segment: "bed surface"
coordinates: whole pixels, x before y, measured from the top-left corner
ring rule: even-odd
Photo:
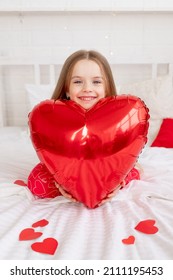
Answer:
[[[58,197],[53,199],[39,199],[31,194],[25,185],[28,175],[31,170],[38,162],[36,154],[31,143],[27,128],[12,127],[0,128],[0,232],[0,259],[41,260],[59,259],[60,260],[97,260],[110,259],[126,260],[143,259],[147,260],[166,259],[173,260],[173,232],[172,228],[173,222],[172,214],[173,210],[173,149],[150,147],[146,146],[140,155],[139,162],[142,166],[143,170],[141,181],[132,181],[109,202],[98,208],[94,209],[88,209],[80,203],[73,203],[62,197]],[[54,238],[58,243],[56,250],[52,255],[33,251],[31,245],[36,242],[41,242],[47,238]],[[22,231],[27,228],[32,228],[33,223],[45,219],[49,223],[43,227],[38,227],[33,230],[44,233],[40,237],[34,240],[19,240],[19,236]],[[134,228],[140,223],[138,222],[151,220],[148,225],[155,231],[157,227],[157,232],[144,233]],[[129,236],[133,236],[134,242],[127,241]]]

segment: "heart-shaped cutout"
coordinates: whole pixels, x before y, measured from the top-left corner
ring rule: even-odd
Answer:
[[[43,227],[47,225],[48,225],[49,222],[45,219],[41,219],[43,220],[40,220],[32,224],[32,227],[36,228],[37,227]]]
[[[143,102],[137,97],[123,95],[123,96],[110,97],[101,99],[95,106],[88,110],[84,109],[74,102],[65,100],[61,101],[48,100],[42,102],[33,109],[29,116],[29,125],[31,133],[31,139],[41,162],[44,163],[57,182],[78,201],[83,203],[90,208],[94,208],[114,190],[119,187],[120,184],[134,166],[141,151],[147,141],[148,121],[148,110]]]
[[[128,245],[134,244],[135,242],[135,237],[133,236],[129,236],[128,238],[124,239],[122,239],[122,243]]]
[[[31,228],[27,228],[25,229],[20,232],[19,239],[21,241],[28,240],[32,240],[37,238],[41,236],[43,233],[39,232],[35,232],[35,230]]]
[[[22,186],[27,186],[27,184],[22,180],[18,180],[14,181],[14,185],[15,184]]]
[[[143,233],[148,234],[154,234],[158,232],[158,228],[155,225],[156,221],[151,219],[147,219],[149,220],[144,220],[140,222],[136,225],[135,229]]]
[[[55,252],[58,246],[58,241],[56,239],[52,238],[47,238],[45,239],[41,242],[37,242],[32,244],[31,246],[32,250],[40,253],[53,255]]]

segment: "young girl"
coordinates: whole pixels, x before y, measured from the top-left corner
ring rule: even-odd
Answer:
[[[52,99],[56,100],[69,99],[75,102],[81,106],[85,109],[89,109],[97,103],[101,99],[110,96],[114,96],[117,94],[115,85],[111,69],[109,64],[105,57],[99,53],[95,51],[91,51],[79,50],[68,57],[63,66],[55,89],[53,94]],[[28,178],[28,187],[33,194],[41,198],[52,198],[57,196],[62,195],[71,200],[76,201],[71,195],[65,192],[61,186],[56,183],[53,177],[42,163],[39,163],[31,172]],[[135,179],[140,179],[139,173],[137,169],[133,168],[119,187],[121,188],[132,180]],[[100,205],[104,203],[110,199],[117,191],[108,195],[108,197],[101,202]]]

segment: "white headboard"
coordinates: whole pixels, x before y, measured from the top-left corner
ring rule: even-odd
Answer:
[[[57,62],[56,58],[52,59],[45,59],[45,58],[37,60],[33,59],[25,59],[17,58],[13,59],[5,58],[0,58],[0,70],[2,74],[3,72],[3,68],[8,67],[28,66],[32,66],[33,70],[33,83],[37,85],[41,85],[41,70],[40,70],[43,65],[47,66],[49,70],[49,84],[55,84],[57,79],[55,72],[55,69],[56,65],[62,66],[62,63],[57,63]],[[143,66],[150,65],[151,67],[151,76],[150,78],[154,79],[157,77],[158,73],[158,68],[162,65],[167,65],[168,71],[167,71],[169,75],[173,76],[173,64],[167,61],[162,61],[154,62],[145,60],[135,61],[134,62],[130,60],[128,61],[122,61],[117,59],[116,61],[110,63],[113,67],[117,67],[117,65],[124,65],[124,68],[127,64],[129,68],[129,66],[140,65],[145,65]],[[2,83],[3,75],[1,75],[0,86],[0,125],[1,127],[6,125],[6,94],[4,88],[2,87]],[[131,73],[129,73],[130,77]],[[12,84],[11,87],[13,86]]]

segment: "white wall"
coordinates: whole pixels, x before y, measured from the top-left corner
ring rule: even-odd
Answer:
[[[150,78],[151,68],[146,65],[142,67],[119,66],[119,62],[141,61],[169,62],[173,62],[173,38],[172,34],[173,26],[173,1],[140,0],[132,1],[128,0],[110,1],[106,0],[70,1],[60,1],[16,0],[6,1],[0,0],[0,61],[15,59],[19,61],[34,59],[52,59],[58,66],[56,68],[56,75],[58,76],[61,66],[66,57],[74,51],[82,48],[89,49],[95,49],[103,53],[108,59],[111,64],[117,85],[134,81]],[[24,87],[24,83],[32,83],[34,79],[32,66],[0,66],[0,94],[4,96],[6,105],[5,112],[7,125],[26,125],[27,121],[27,109],[25,92]],[[48,83],[48,69],[42,66],[43,83]],[[166,65],[160,72],[166,72]]]

